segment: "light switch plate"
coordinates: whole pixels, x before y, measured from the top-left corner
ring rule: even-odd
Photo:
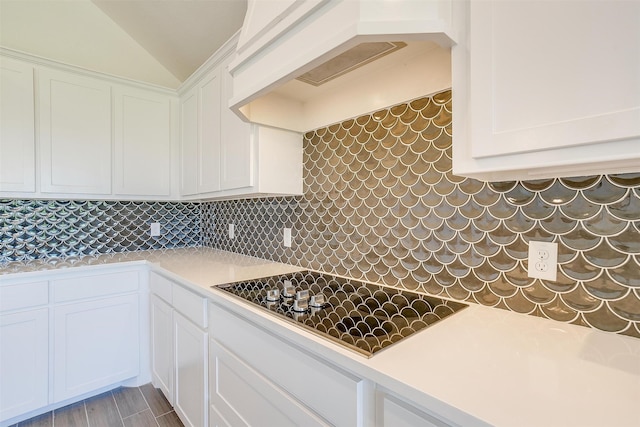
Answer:
[[[284,246],[287,247],[291,247],[292,241],[292,239],[291,228],[284,228],[283,238]]]
[[[557,279],[557,255],[558,247],[557,243],[530,241],[529,243],[528,262],[528,277],[537,278],[545,280],[556,281]]]

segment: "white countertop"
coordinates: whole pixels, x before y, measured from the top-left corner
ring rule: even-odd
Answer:
[[[39,274],[44,270],[70,267],[87,268],[91,266],[125,262],[141,263],[148,262],[156,269],[217,302],[269,327],[284,338],[372,380],[393,391],[462,425],[488,425],[511,427],[541,426],[548,427],[639,427],[640,420],[640,339],[615,334],[477,305],[473,305],[379,353],[368,359],[277,318],[264,311],[210,288],[212,285],[296,271],[297,267],[206,248],[190,248],[109,255],[57,262],[12,263],[0,270],[0,274],[12,273]]]

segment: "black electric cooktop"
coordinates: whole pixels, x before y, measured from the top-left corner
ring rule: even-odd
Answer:
[[[272,313],[368,357],[385,348],[451,315],[468,306],[461,303],[418,294],[413,292],[380,286],[311,271],[300,272],[214,286]]]

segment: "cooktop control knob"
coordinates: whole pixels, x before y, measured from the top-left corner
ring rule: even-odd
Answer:
[[[296,293],[296,300],[305,300],[305,301],[309,299],[309,291],[307,290],[301,290]]]
[[[293,304],[292,310],[295,312],[305,312],[309,309],[307,300],[299,299],[301,300],[296,299]]]
[[[272,302],[274,302],[279,301],[280,297],[280,290],[276,288],[277,289],[272,289],[267,291],[266,300]]]
[[[295,288],[290,281],[285,281],[284,284],[284,289],[281,295],[285,298],[292,298],[294,297],[296,293]]]
[[[326,303],[325,296],[324,294],[317,294],[312,296],[308,305],[314,308],[322,308],[324,307]]]

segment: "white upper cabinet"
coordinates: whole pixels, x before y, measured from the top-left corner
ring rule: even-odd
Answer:
[[[181,196],[190,195],[198,194],[198,97],[197,88],[194,88],[180,98],[180,192]]]
[[[109,194],[111,190],[111,85],[100,80],[42,68],[39,72],[40,132],[41,191],[45,193],[88,194]]]
[[[461,29],[468,28],[468,37],[453,49],[453,167],[456,174],[490,180],[523,179],[603,173],[640,172],[640,1],[544,1],[472,1],[459,4],[455,14]]]
[[[220,190],[220,144],[221,122],[221,97],[220,74],[218,68],[205,77],[198,85],[198,119],[199,139],[197,160],[198,164],[198,192],[208,192]]]
[[[263,127],[244,122],[227,106],[233,92],[233,83],[228,70],[236,40],[235,36],[198,71],[186,83],[180,99],[181,111],[181,195],[190,198],[208,199],[245,197],[270,194],[277,195],[287,195],[302,194],[302,135],[295,132]]]
[[[8,50],[2,48],[0,65],[0,197],[77,198],[151,200],[176,199],[178,194],[178,97],[174,91],[102,75]]]
[[[227,190],[251,186],[253,182],[253,176],[251,168],[253,161],[251,157],[250,124],[244,122],[228,107],[228,103],[233,93],[233,82],[228,70],[228,66],[231,58],[227,57],[219,67],[222,107],[220,113],[221,120],[220,139],[221,160],[220,185],[221,190]]]
[[[114,180],[114,190],[115,194],[128,195],[171,196],[171,144],[172,100],[169,96],[161,95],[153,92],[135,89],[116,87],[114,91]]]
[[[220,77],[218,69],[214,69],[198,82],[195,87],[181,97],[181,195],[185,196],[218,191],[220,190],[220,158],[221,98]]]
[[[0,58],[0,191],[8,191],[31,192],[35,191],[35,154],[34,99],[34,67],[30,64],[6,58]]]

